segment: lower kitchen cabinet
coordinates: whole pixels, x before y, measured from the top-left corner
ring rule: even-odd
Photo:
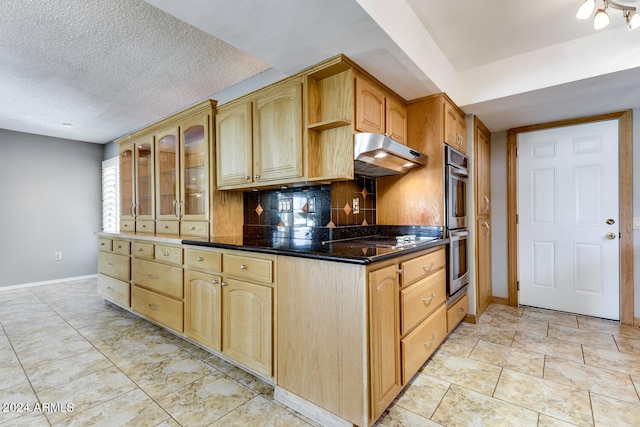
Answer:
[[[451,332],[466,316],[468,312],[468,298],[467,294],[465,294],[452,304],[447,307],[447,332]]]
[[[272,321],[273,291],[271,287],[245,282],[233,279],[226,279],[222,282],[223,320],[223,354],[254,371],[268,377],[273,376],[272,365]]]
[[[216,275],[185,269],[184,275],[185,287],[185,301],[184,322],[185,336],[215,351],[221,351],[221,340],[222,324],[221,311],[222,305],[221,284],[221,277]]]
[[[133,311],[138,313],[168,328],[181,333],[183,330],[183,301],[174,299],[140,287],[134,284],[131,291],[132,307]]]

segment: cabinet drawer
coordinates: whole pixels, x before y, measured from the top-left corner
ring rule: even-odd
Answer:
[[[130,257],[111,253],[101,252],[98,255],[98,272],[117,279],[125,281],[129,281],[130,277]]]
[[[424,321],[413,331],[401,341],[402,365],[402,379],[403,385],[406,384],[437,348],[447,335],[446,305],[441,305],[435,312]]]
[[[136,232],[147,233],[155,233],[155,224],[153,220],[137,220],[136,223]]]
[[[180,225],[178,221],[157,221],[157,234],[166,234],[179,235],[179,225]]]
[[[135,221],[133,220],[122,220],[121,218],[120,225],[120,231],[123,232],[135,232]]]
[[[150,243],[134,242],[132,245],[132,255],[137,258],[154,260],[154,245]]]
[[[130,284],[102,274],[98,274],[98,293],[102,295],[107,299],[122,306],[130,307]]]
[[[446,300],[446,269],[440,269],[439,271],[431,275],[404,289],[400,293],[401,315],[401,333],[404,334],[412,328],[421,320],[430,314]]]
[[[112,249],[113,253],[116,253],[122,255],[130,255],[130,243],[129,241],[119,240],[113,240],[113,244]]]
[[[98,238],[98,247],[99,251],[110,252],[112,251],[112,245],[113,241],[111,239],[105,238]]]
[[[414,282],[435,272],[446,265],[446,254],[444,248],[442,248],[435,251],[411,260],[402,263],[401,268],[403,272],[401,279],[401,286],[406,286]]]
[[[146,290],[137,286],[133,286],[132,291],[132,309],[136,312],[165,326],[179,332],[183,333],[183,302]]]
[[[468,312],[468,298],[467,293],[458,300],[447,309],[447,329],[449,333],[464,319]]]
[[[253,258],[225,254],[223,262],[223,273],[232,275],[246,279],[260,281],[270,283],[273,281],[273,260]]]
[[[164,294],[177,299],[182,300],[183,296],[183,275],[181,267],[175,267],[145,260],[133,259],[132,264],[132,276],[135,283],[157,292]]]
[[[180,233],[182,236],[203,237],[209,237],[209,222],[203,222],[191,221],[189,222],[182,222],[180,229]]]
[[[184,256],[184,262],[185,266],[208,271],[215,272],[222,272],[222,254],[217,252],[206,251],[189,249],[185,249]]]
[[[160,262],[169,263],[178,265],[182,265],[183,260],[182,257],[182,248],[160,245],[156,245],[154,252],[155,259]]]

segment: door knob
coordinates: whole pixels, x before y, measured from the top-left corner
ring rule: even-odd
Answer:
[[[606,222],[608,225],[612,225],[615,224],[615,220],[611,218],[610,218],[606,220]]]
[[[611,240],[615,239],[615,234],[612,232],[610,232],[605,235],[607,239]]]

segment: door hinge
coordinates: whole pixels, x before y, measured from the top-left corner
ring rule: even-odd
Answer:
[[[519,216],[520,215],[516,214],[516,224],[519,224]]]
[[[520,288],[520,283],[521,282],[517,281],[517,289],[519,292]]]

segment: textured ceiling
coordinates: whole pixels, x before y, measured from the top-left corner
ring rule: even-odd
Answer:
[[[162,118],[269,68],[266,64],[140,0],[44,0],[3,1],[1,8],[0,50],[0,128],[96,142],[106,142]],[[63,128],[63,123],[72,123],[73,129]]]

